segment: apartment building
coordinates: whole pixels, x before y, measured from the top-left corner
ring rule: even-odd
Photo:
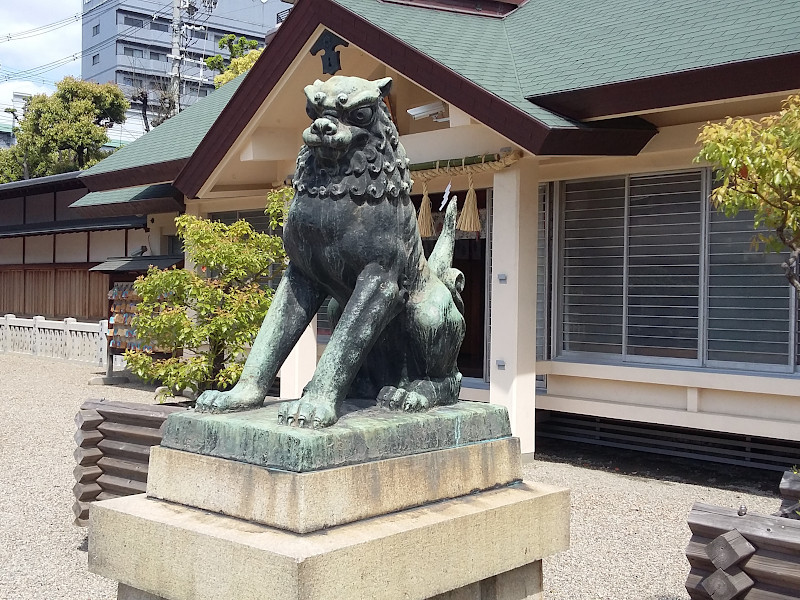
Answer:
[[[115,126],[109,133],[112,146],[119,146],[139,137],[147,129],[144,118],[142,93],[146,93],[148,124],[157,119],[160,99],[168,89],[172,66],[173,22],[173,0],[84,0],[82,23],[82,52],[81,75],[83,79],[103,83],[111,81],[118,84],[132,104],[127,120],[122,126]],[[180,103],[182,109],[212,92],[214,72],[205,67],[204,59],[217,54],[226,56],[228,52],[219,50],[218,42],[224,35],[232,33],[263,42],[267,33],[275,28],[288,6],[279,0],[180,0],[178,7],[180,15]]]

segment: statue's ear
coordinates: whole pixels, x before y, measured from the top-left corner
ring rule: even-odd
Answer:
[[[381,98],[388,96],[392,86],[393,81],[391,77],[387,77],[374,81],[380,91],[381,95]]]

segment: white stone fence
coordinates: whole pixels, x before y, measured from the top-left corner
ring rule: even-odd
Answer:
[[[27,354],[89,363],[99,366],[106,366],[107,358],[107,342],[108,324],[106,320],[91,323],[79,322],[73,318],[67,318],[62,321],[48,320],[41,316],[30,318],[18,318],[12,314],[6,314],[0,320],[0,352]]]

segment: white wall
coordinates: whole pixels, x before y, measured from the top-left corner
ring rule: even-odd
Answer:
[[[125,255],[125,232],[121,230],[116,231],[99,231],[90,233],[90,254],[89,258],[90,262],[102,262],[111,257],[121,257]]]
[[[56,263],[85,263],[87,259],[87,255],[88,233],[81,232],[77,233],[59,234],[55,236],[55,251]]]
[[[161,254],[152,251],[150,240],[153,239],[160,238],[160,235],[156,235],[151,231],[147,232],[143,229],[134,229],[128,231],[128,239],[126,256],[139,250],[141,246],[146,246],[150,250],[146,253],[150,255]]]
[[[44,235],[42,236],[30,236],[25,239],[25,264],[53,263],[54,241],[54,235]]]
[[[0,264],[22,264],[23,260],[23,242],[22,238],[11,238],[9,239],[0,239]]]

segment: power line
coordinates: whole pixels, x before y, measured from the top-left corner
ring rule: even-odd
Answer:
[[[5,80],[17,80],[30,78],[48,72],[77,60],[94,52],[116,44],[118,37],[125,36],[140,28],[136,26],[131,26],[126,29],[118,33],[116,37],[112,37],[99,43],[78,52],[32,68],[13,73],[13,76],[4,76]],[[167,8],[172,4],[168,3],[152,16],[159,16]]]
[[[25,31],[0,35],[0,43],[4,43],[21,39],[27,39],[52,32],[78,21],[81,19],[81,12],[64,19],[45,25]]]

